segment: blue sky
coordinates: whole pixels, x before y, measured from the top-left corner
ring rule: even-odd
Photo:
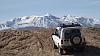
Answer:
[[[15,17],[25,16],[38,15],[46,15],[44,14],[49,13],[57,16],[61,16],[69,14],[76,16],[78,16],[91,17],[89,18],[93,17],[100,18],[100,0],[0,0],[0,22],[3,21],[11,19]]]

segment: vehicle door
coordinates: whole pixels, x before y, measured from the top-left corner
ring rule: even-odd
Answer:
[[[60,37],[60,34],[58,30],[56,30],[55,33],[55,35],[53,35],[53,38],[56,45],[58,45]]]

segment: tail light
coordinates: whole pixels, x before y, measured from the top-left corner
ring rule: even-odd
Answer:
[[[61,40],[61,44],[63,44],[63,40]]]

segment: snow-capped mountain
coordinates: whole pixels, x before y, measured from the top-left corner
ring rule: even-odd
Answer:
[[[100,20],[100,19],[91,18],[79,17],[69,15],[61,17],[61,18],[54,16],[50,14],[47,14],[43,16],[25,16],[12,19],[4,23],[0,24],[0,28],[1,30],[4,29],[15,29],[19,28],[32,27],[41,27],[50,28],[54,28],[63,23],[75,23],[75,22],[79,23],[84,26],[87,27],[96,27],[100,28],[100,22],[99,24]]]
[[[59,25],[58,21],[59,23],[58,19],[61,19],[57,17],[50,14],[47,14],[43,16],[27,16],[16,18],[13,19],[2,24],[0,24],[0,28],[2,28],[2,29],[7,27],[12,28],[16,28],[14,29],[19,28],[30,27],[31,26],[35,27],[39,27],[52,28],[53,26],[53,28],[58,26]]]
[[[67,15],[69,16],[64,16],[60,19],[62,22],[66,22],[73,23],[71,22],[75,23],[76,22],[84,26],[85,27],[94,27],[94,26],[98,28],[100,28],[100,22],[99,24],[100,20],[100,19],[92,18],[79,17],[73,16]],[[97,25],[98,25],[98,26],[97,27]]]
[[[47,27],[45,28],[52,27],[57,27],[58,24],[60,24],[56,21],[60,18],[54,16],[50,14],[47,14],[43,16],[30,16],[22,17],[21,21],[18,22],[14,24],[14,26],[19,27],[25,27],[29,26],[40,27]]]

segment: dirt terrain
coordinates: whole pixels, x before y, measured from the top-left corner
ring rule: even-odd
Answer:
[[[0,31],[0,56],[60,56],[58,52],[56,51],[58,50],[53,49],[51,37],[51,34],[55,31],[52,29],[34,29],[32,30],[6,30]],[[86,48],[84,52],[76,52],[71,54],[65,55],[61,55],[64,56],[100,56],[100,29],[88,28],[90,29],[84,29],[83,31],[85,32],[85,36],[87,43],[87,44]]]

